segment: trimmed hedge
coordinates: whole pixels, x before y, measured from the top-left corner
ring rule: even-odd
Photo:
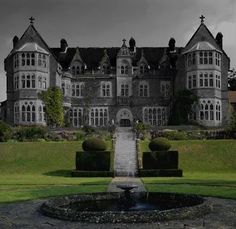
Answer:
[[[76,152],[76,170],[83,171],[110,171],[110,162],[111,152],[109,151],[80,151]]]
[[[90,138],[86,140],[82,143],[82,147],[84,151],[105,151],[106,149],[106,143],[102,140],[98,138]]]
[[[144,152],[143,155],[143,169],[147,169],[145,170],[152,169],[178,169],[178,151],[157,151],[155,152]]]
[[[161,137],[157,138],[156,138],[150,141],[149,145],[149,149],[152,151],[160,151],[169,150],[171,146],[171,145],[168,140],[168,139]]]

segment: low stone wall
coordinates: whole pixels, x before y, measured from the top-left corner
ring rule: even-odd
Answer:
[[[194,206],[178,208],[161,211],[157,210],[137,211],[104,211],[100,212],[92,211],[77,211],[70,209],[70,205],[75,203],[82,202],[89,202],[97,200],[115,200],[121,197],[122,193],[94,193],[96,194],[72,195],[74,196],[61,197],[52,199],[44,203],[41,207],[41,212],[46,215],[52,217],[65,220],[85,222],[94,223],[147,223],[170,220],[179,220],[193,218],[202,216],[210,212],[211,208],[211,205],[209,201],[195,195],[172,194],[168,193],[149,193],[149,195],[156,196],[159,198],[170,198],[187,203],[192,202],[198,203]],[[140,195],[147,195],[147,193],[138,193],[140,197]]]

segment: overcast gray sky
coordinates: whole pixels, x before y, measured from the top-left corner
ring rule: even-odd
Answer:
[[[132,35],[135,38],[137,46],[167,46],[170,37],[176,38],[176,46],[185,46],[187,42],[200,24],[199,16],[202,14],[206,16],[205,23],[213,34],[215,36],[217,32],[221,31],[224,36],[224,49],[231,59],[231,67],[236,67],[236,0],[118,0],[31,0],[0,0],[1,5],[0,10],[0,98],[0,102],[6,98],[6,93],[4,65],[4,59],[8,54],[12,47],[12,39],[14,35],[21,36],[29,24],[28,18],[32,16],[36,18],[35,27],[50,47],[58,47],[61,38],[65,38],[70,46],[76,46],[83,47],[90,46],[94,47],[99,46],[120,46],[123,38],[129,39]]]

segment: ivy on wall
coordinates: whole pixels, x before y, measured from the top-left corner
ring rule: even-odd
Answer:
[[[43,101],[45,105],[45,111],[47,119],[47,124],[50,126],[55,127],[59,127],[64,126],[64,119],[63,100],[63,96],[60,88],[54,87],[56,88],[48,88],[48,90],[41,93],[40,96]]]
[[[192,107],[193,104],[198,101],[198,97],[191,91],[186,89],[180,91],[176,94],[174,99],[172,111],[170,117],[169,124],[172,125],[187,124],[189,121],[189,115],[191,111]]]

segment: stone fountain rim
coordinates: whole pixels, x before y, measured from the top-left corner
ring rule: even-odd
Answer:
[[[81,201],[99,200],[116,199],[120,197],[123,193],[111,192],[112,193],[104,192],[99,193],[79,194],[60,197],[52,198],[42,204],[40,210],[43,214],[47,216],[64,220],[85,222],[90,223],[147,223],[159,221],[163,221],[179,219],[179,220],[191,218],[200,217],[210,212],[212,208],[210,200],[204,198],[198,195],[183,194],[175,193],[151,192],[151,194],[158,195],[174,196],[185,197],[198,198],[204,202],[197,205],[187,207],[170,209],[161,211],[156,210],[138,211],[104,211],[100,212],[96,211],[90,212],[92,211],[75,212],[69,209],[64,208],[62,207],[71,203]],[[146,195],[146,191],[141,193],[137,193],[140,194]]]

